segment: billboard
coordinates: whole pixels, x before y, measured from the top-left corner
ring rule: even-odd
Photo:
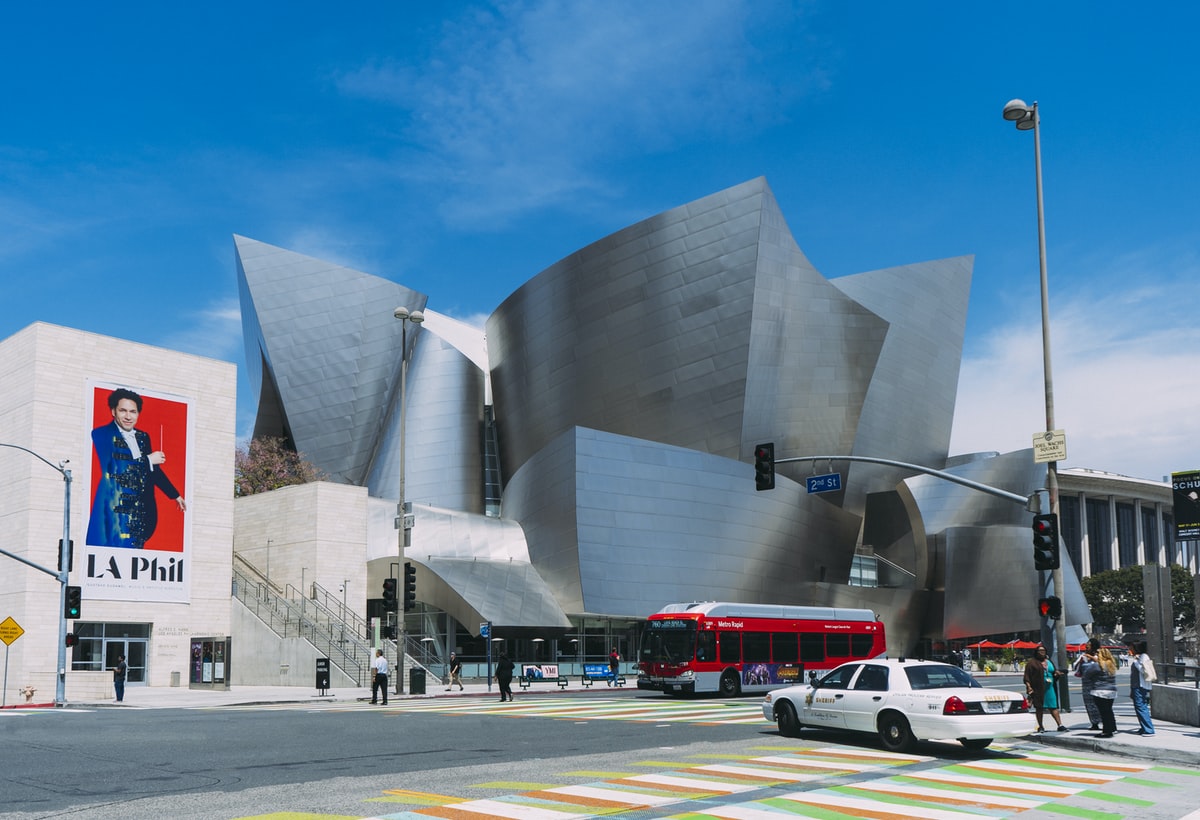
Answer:
[[[1186,472],[1172,472],[1172,483],[1174,517],[1176,524],[1176,541],[1200,539],[1200,469]]]
[[[90,457],[87,483],[88,521],[82,566],[77,558],[75,572],[83,571],[84,598],[111,600],[189,602],[190,516],[187,501],[192,459],[192,413],[189,399],[98,380],[87,385]]]

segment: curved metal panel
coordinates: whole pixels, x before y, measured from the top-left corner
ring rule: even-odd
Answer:
[[[427,297],[395,283],[236,235],[240,293],[252,303],[243,316],[257,321],[257,331],[248,336],[247,359],[259,361],[270,371],[293,442],[307,459],[341,482],[363,485],[383,428],[390,397],[398,376],[401,328],[389,309],[380,310],[378,306],[404,304],[423,309]]]

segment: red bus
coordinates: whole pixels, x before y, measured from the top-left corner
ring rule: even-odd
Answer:
[[[641,633],[638,669],[638,688],[682,695],[719,692],[722,696],[731,697],[803,682],[805,671],[830,669],[846,661],[885,656],[886,648],[884,626],[871,610],[824,607],[705,602],[669,605],[647,620]]]

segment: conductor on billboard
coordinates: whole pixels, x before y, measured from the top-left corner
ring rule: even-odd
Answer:
[[[89,390],[92,407],[90,501],[87,535],[87,585],[89,597],[128,600],[187,601],[185,565],[188,539],[186,492],[189,460],[189,403],[120,386],[94,384]]]

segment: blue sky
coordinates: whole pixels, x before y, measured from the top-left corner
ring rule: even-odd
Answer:
[[[10,4],[0,20],[0,339],[40,320],[242,363],[232,234],[236,233],[395,280],[428,294],[432,310],[478,322],[516,288],[559,258],[633,222],[762,174],[769,180],[801,249],[827,278],[966,253],[976,260],[952,452],[1025,449],[1044,421],[1032,134],[1018,132],[1000,116],[1009,98],[1040,102],[1056,421],[1069,437],[1067,467],[1086,467],[1153,479],[1200,466],[1198,339],[1200,66],[1194,55],[1200,12],[1194,4],[1086,3],[687,2],[233,3]],[[250,431],[255,397],[240,381],[238,431]]]

